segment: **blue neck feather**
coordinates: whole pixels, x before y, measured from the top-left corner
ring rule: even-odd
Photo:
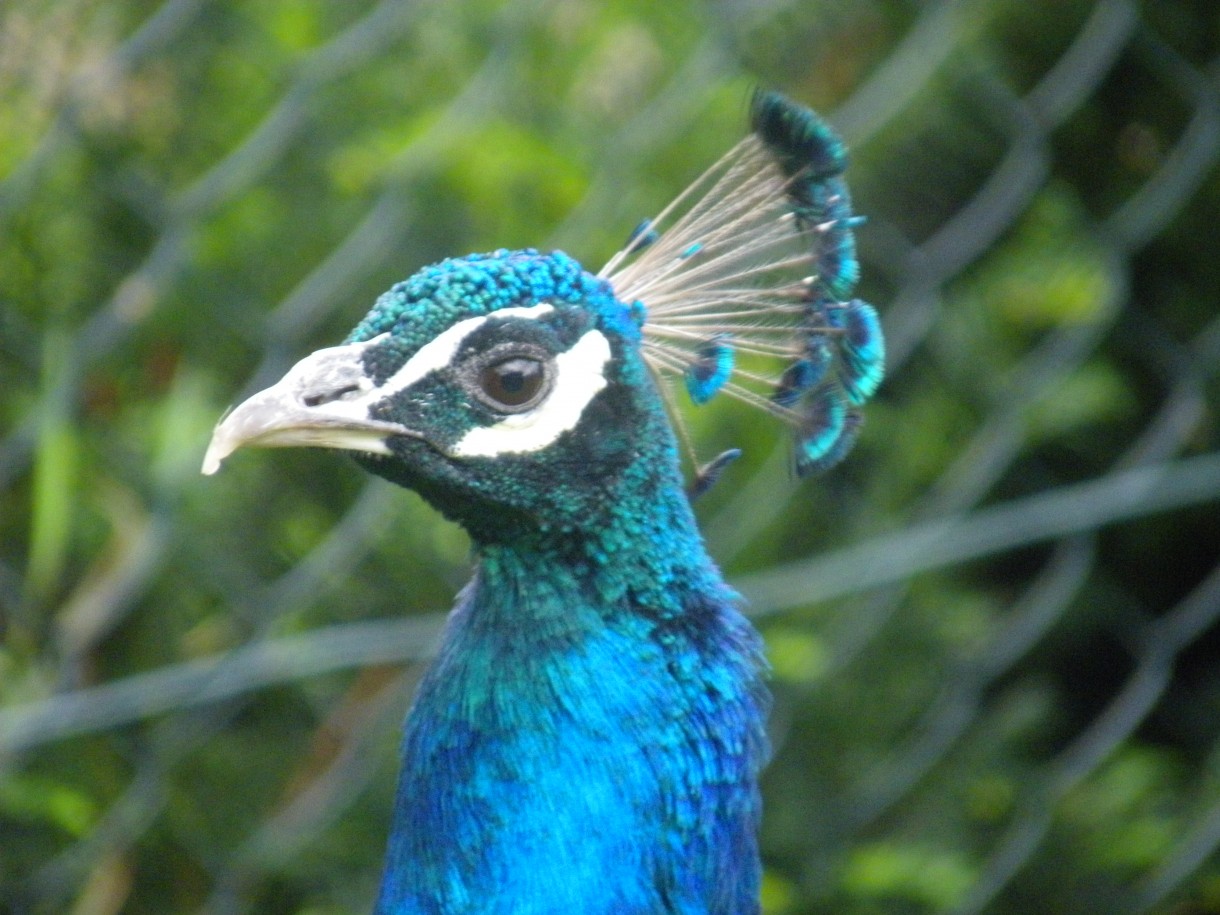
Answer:
[[[756,779],[767,752],[763,724],[768,704],[759,641],[708,558],[676,480],[659,479],[654,466],[594,529],[597,533],[554,534],[480,547],[479,568],[452,615],[439,656],[422,683],[404,737],[404,760],[378,914],[401,913],[746,913],[757,912],[759,869],[755,835],[760,811]]]

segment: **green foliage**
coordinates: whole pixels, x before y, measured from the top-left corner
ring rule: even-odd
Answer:
[[[0,907],[33,912],[364,912],[375,891],[394,781],[398,726],[440,618],[468,573],[467,539],[413,496],[369,481],[345,459],[305,452],[239,454],[216,479],[196,473],[210,429],[226,405],[312,349],[339,341],[382,289],[431,260],[502,246],[561,247],[595,270],[643,215],[656,211],[740,136],[751,86],[772,84],[826,111],[850,139],[866,297],[880,306],[890,339],[889,375],[851,458],[827,477],[798,485],[786,471],[782,433],[767,419],[722,403],[686,413],[701,459],[736,444],[747,452],[698,506],[714,553],[753,602],[774,666],[776,757],[766,776],[764,910],[772,915],[967,912],[1220,912],[1218,737],[1216,471],[1218,445],[1214,222],[1220,199],[1215,83],[1220,23],[1210,3],[901,3],[895,0],[801,3],[329,3],[322,0],[186,3],[16,0],[0,6],[0,758]],[[1103,499],[1069,485],[1128,481]],[[1187,494],[1158,502],[1169,483]],[[1149,464],[1152,478],[1119,477]]]
[[[845,889],[864,903],[887,904],[900,909],[915,906],[929,911],[948,910],[960,904],[977,875],[967,862],[951,852],[924,847],[914,844],[896,845],[879,843],[857,847],[848,862],[843,880]]]

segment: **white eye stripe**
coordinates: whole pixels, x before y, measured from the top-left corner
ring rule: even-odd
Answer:
[[[514,317],[536,320],[554,311],[554,306],[547,302],[527,307],[508,307],[483,315],[462,320],[448,328],[423,346],[396,372],[377,388],[376,395],[379,400],[394,395],[415,383],[431,372],[449,365],[465,339],[493,318]]]
[[[564,432],[576,427],[586,406],[607,385],[604,370],[612,355],[608,339],[599,331],[590,329],[571,348],[555,357],[555,381],[550,396],[533,410],[508,416],[493,425],[470,429],[448,452],[455,457],[493,457],[501,454],[534,452],[549,446]]]
[[[599,331],[590,329],[570,349],[554,356],[554,382],[550,395],[534,409],[507,416],[493,425],[473,428],[446,452],[453,457],[493,457],[500,454],[538,451],[552,444],[562,433],[576,427],[587,404],[607,385],[604,370],[611,357],[610,341]],[[547,302],[528,307],[511,307],[457,322],[419,349],[402,367],[379,386],[365,390],[341,405],[344,412],[367,413],[371,406],[408,388],[432,372],[449,366],[466,339],[494,317],[511,317],[537,320],[553,312],[555,307]],[[385,334],[364,343],[350,345],[363,349],[378,345],[385,338]]]
[[[275,387],[289,386],[298,401],[308,390],[331,390],[334,385],[319,385],[317,381],[318,372],[323,369],[330,372],[345,371],[356,376],[351,393],[340,398],[327,398],[324,409],[325,414],[358,422],[367,420],[374,406],[402,391],[433,371],[448,365],[466,338],[494,317],[510,317],[538,319],[554,311],[554,306],[546,302],[528,307],[511,307],[457,322],[420,348],[403,366],[378,387],[364,377],[361,362],[364,353],[384,342],[391,334],[385,333],[366,341],[321,350],[300,361]],[[381,448],[365,450],[389,451],[383,442]]]

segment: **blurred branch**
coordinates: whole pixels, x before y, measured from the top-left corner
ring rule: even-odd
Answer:
[[[0,711],[0,754],[21,751],[49,741],[106,730],[158,714],[226,700],[267,686],[355,667],[427,659],[446,617],[441,612],[400,620],[347,624],[322,628],[303,635],[270,639],[237,648],[219,656],[181,663],[111,683]]]
[[[1067,485],[1016,501],[979,510],[971,514],[922,523],[822,557],[790,563],[743,577],[734,582],[760,616],[901,581],[915,574],[1001,552],[1083,532],[1149,514],[1220,499],[1220,452],[1117,472],[1087,482]]]
[[[1137,665],[1121,689],[1094,720],[1055,760],[1027,792],[1018,816],[998,842],[983,873],[955,915],[974,915],[984,909],[1027,862],[1051,825],[1057,802],[1099,765],[1126,739],[1150,712],[1170,684],[1177,654],[1220,617],[1220,565],[1183,601],[1166,616],[1149,625]],[[1200,842],[1210,835],[1206,821],[1194,841]],[[1178,867],[1185,867],[1193,854],[1189,845]]]

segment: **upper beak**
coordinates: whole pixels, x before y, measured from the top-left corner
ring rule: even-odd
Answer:
[[[385,439],[393,435],[420,437],[419,433],[398,424],[369,418],[369,407],[379,396],[371,379],[364,373],[362,357],[368,347],[381,341],[380,336],[374,340],[319,350],[300,361],[277,383],[245,400],[225,415],[215,428],[203,462],[202,471],[206,476],[216,472],[225,458],[242,446],[267,447],[317,446],[384,454],[391,453]]]

